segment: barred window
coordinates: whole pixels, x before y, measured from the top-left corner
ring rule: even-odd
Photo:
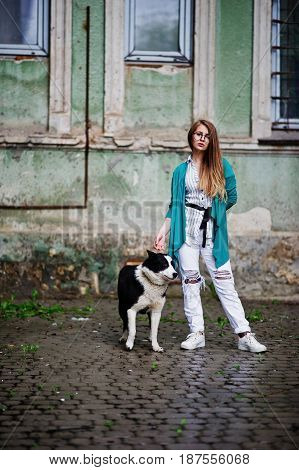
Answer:
[[[5,55],[16,55],[44,56],[48,55],[49,31],[49,0],[0,0],[0,54]]]
[[[273,129],[299,129],[299,4],[298,0],[273,0],[272,3],[272,122]]]
[[[192,61],[193,23],[193,0],[126,0],[126,16],[125,23],[126,27],[125,44],[125,62],[163,62],[188,63]]]

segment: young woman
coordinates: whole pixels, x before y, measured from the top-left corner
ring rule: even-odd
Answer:
[[[171,189],[171,199],[164,223],[157,235],[154,242],[154,248],[159,251],[165,250],[165,238],[170,230],[168,253],[173,258],[182,283],[184,298],[184,309],[190,330],[186,340],[181,343],[181,349],[193,349],[205,346],[204,323],[203,312],[199,289],[204,285],[204,280],[199,271],[199,254],[203,257],[208,270],[225,313],[235,334],[238,335],[238,346],[240,350],[260,353],[268,349],[256,340],[246,319],[243,307],[236,291],[229,256],[226,211],[237,202],[236,180],[234,172],[228,161],[221,156],[216,128],[211,122],[202,119],[195,122],[190,129],[188,135],[188,140],[192,153],[187,160],[176,167],[173,171]]]

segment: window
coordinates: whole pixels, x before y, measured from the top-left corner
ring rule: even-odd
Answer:
[[[298,0],[273,0],[272,5],[272,91],[272,129],[299,129],[299,7]]]
[[[0,5],[0,54],[11,55],[26,55],[45,56],[48,54],[49,32],[49,0],[1,0]]]
[[[193,11],[193,0],[126,0],[125,25],[126,23],[125,36],[125,62],[161,62],[184,63],[190,63],[192,59]]]

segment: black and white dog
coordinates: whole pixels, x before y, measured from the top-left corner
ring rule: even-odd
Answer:
[[[174,263],[171,257],[166,254],[157,253],[147,250],[148,257],[143,263],[136,266],[125,265],[119,272],[118,283],[119,313],[123,321],[123,334],[119,342],[126,341],[126,350],[133,350],[136,333],[136,316],[138,312],[143,313],[148,313],[150,322],[151,330],[150,338],[153,350],[158,352],[162,352],[163,348],[159,346],[157,339],[158,330],[161,314],[166,298],[165,296],[169,283],[178,276],[174,268]]]

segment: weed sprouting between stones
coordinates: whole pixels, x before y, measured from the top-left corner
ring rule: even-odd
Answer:
[[[9,389],[8,391],[8,395],[10,399],[15,397],[16,393],[16,390],[14,389]]]
[[[236,399],[239,400],[244,400],[242,399],[246,398],[244,394],[240,393],[236,393],[235,396]]]
[[[58,385],[53,385],[52,388],[52,392],[58,394],[56,393],[60,393],[61,387]]]
[[[265,321],[262,311],[259,309],[252,309],[246,316],[247,319],[250,323],[261,322]],[[220,330],[219,336],[223,336],[225,334],[224,330],[225,326],[229,324],[229,320],[226,317],[222,316],[218,316],[218,317],[215,323],[219,326]]]
[[[153,361],[151,365],[151,371],[154,371],[158,369],[158,363],[155,361]]]
[[[33,357],[38,350],[39,350],[39,345],[35,344],[25,343],[26,344],[21,344],[20,348],[26,357],[28,355],[33,355]]]
[[[185,319],[181,319],[175,318],[176,313],[173,311],[168,314],[169,315],[163,316],[161,317],[160,321],[165,323],[169,322],[170,323],[176,323],[185,324],[186,322],[186,320]]]
[[[225,326],[229,324],[229,322],[227,318],[223,316],[218,316],[216,322],[220,329],[220,331],[219,335],[221,336],[225,335],[224,328]]]
[[[176,429],[176,434],[177,436],[181,436],[187,424],[187,420],[186,418],[182,418],[179,425]]]
[[[107,420],[104,421],[104,425],[108,430],[112,430],[114,425],[115,425],[115,422],[112,420],[107,419]]]
[[[37,290],[33,290],[30,299],[20,303],[16,303],[13,295],[8,299],[2,300],[0,303],[0,318],[6,320],[14,318],[28,318],[37,316],[44,319],[52,320],[54,314],[63,314],[70,313],[80,315],[92,314],[94,311],[93,307],[89,306],[81,307],[83,308],[73,307],[67,308],[57,304],[50,306],[42,305],[38,300],[39,294]]]
[[[246,316],[247,320],[251,323],[257,322],[261,322],[265,321],[262,311],[259,309],[252,309]]]

